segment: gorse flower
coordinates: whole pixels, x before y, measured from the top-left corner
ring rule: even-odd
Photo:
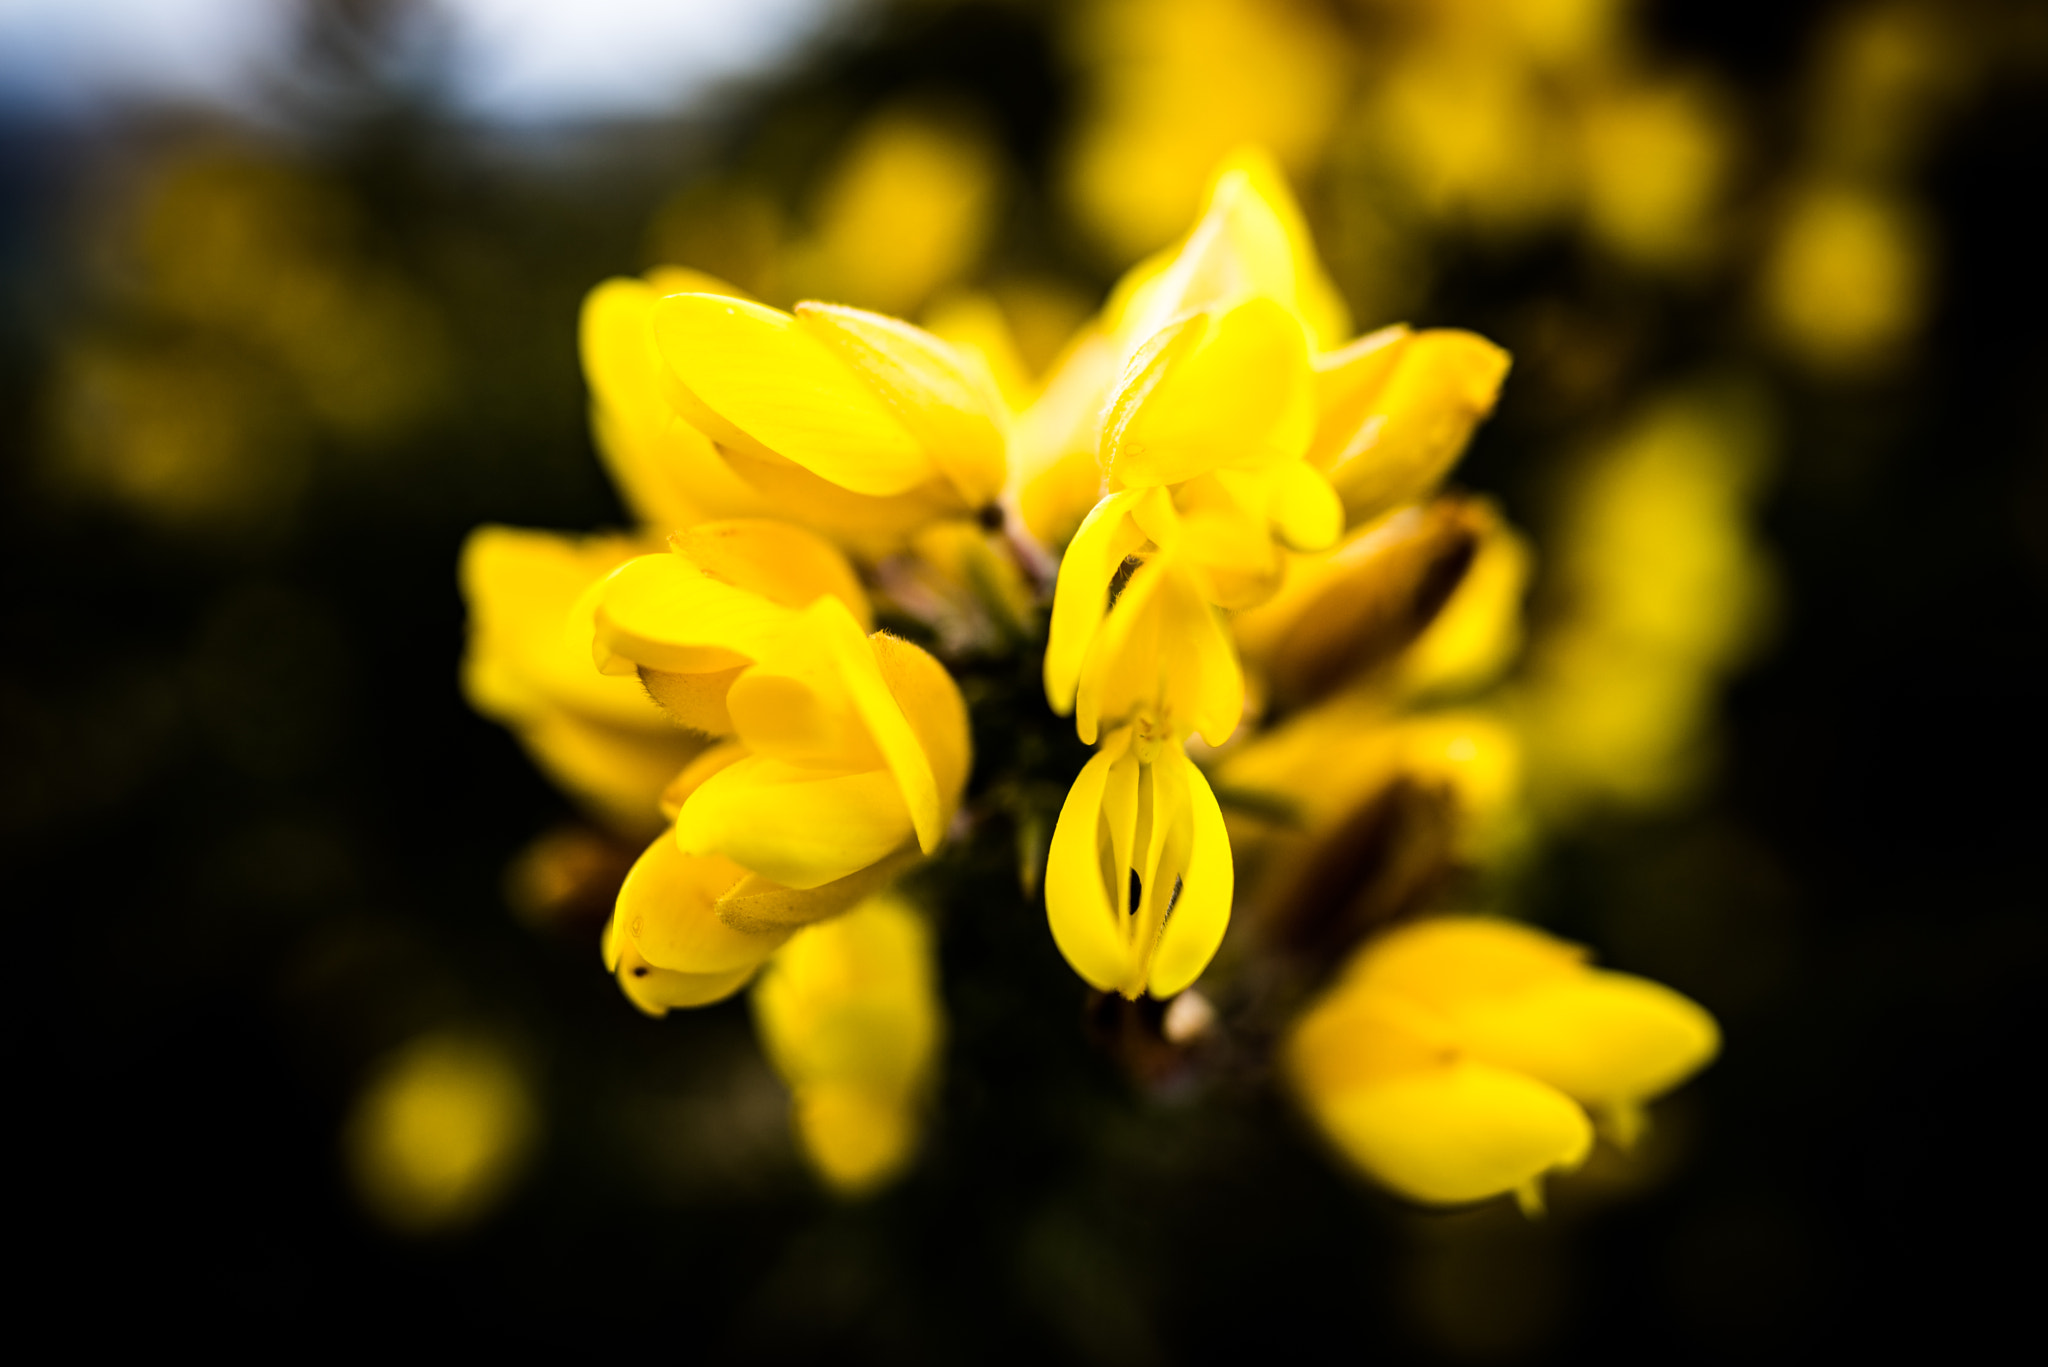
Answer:
[[[1397,930],[1370,944],[1346,967],[1336,986],[1301,1019],[1286,1049],[1289,1074],[1305,1107],[1341,1153],[1397,1192],[1426,1203],[1461,1203],[1514,1191],[1527,1209],[1540,1208],[1542,1175],[1581,1164],[1593,1143],[1592,1110],[1626,1142],[1640,1126],[1641,1106],[1702,1068],[1719,1049],[1713,1018],[1691,1001],[1646,979],[1589,968],[1583,950],[1511,922],[1447,916]]]
[[[784,312],[680,268],[601,283],[586,302],[581,332],[595,435],[641,532],[585,541],[491,527],[473,534],[462,565],[473,621],[466,680],[476,707],[509,723],[561,783],[646,846],[620,885],[601,949],[625,996],[652,1017],[729,998],[752,981],[759,1038],[790,1092],[798,1146],[829,1187],[857,1195],[903,1172],[916,1150],[945,1029],[930,914],[1005,915],[985,899],[945,896],[1008,845],[1028,891],[1042,883],[1052,942],[1101,1002],[1182,994],[1219,961],[1244,865],[1251,871],[1243,954],[1211,981],[1229,1024],[1231,975],[1256,958],[1276,1000],[1306,1000],[1348,955],[1353,964],[1296,1025],[1250,1032],[1286,1041],[1287,1076],[1341,1151],[1395,1189],[1442,1202],[1519,1190],[1584,1156],[1591,1106],[1626,1131],[1638,1106],[1711,1054],[1712,1022],[1672,993],[1584,968],[1575,952],[1502,922],[1395,924],[1426,910],[1454,866],[1505,861],[1520,804],[1517,734],[1485,691],[1514,657],[1528,553],[1489,504],[1435,492],[1496,398],[1507,355],[1471,333],[1386,328],[1356,341],[1277,170],[1243,153],[1217,173],[1201,218],[1180,245],[1134,267],[1017,414],[1002,397],[1027,391],[992,309],[973,310],[971,347],[882,315],[811,301]],[[1031,677],[1094,755],[1048,777],[1041,766],[1063,749],[1014,690]],[[1001,762],[969,785],[976,728]]]

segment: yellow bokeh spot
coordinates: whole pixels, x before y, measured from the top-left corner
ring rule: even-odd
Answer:
[[[1924,233],[1908,205],[1882,195],[1841,187],[1814,187],[1796,199],[1782,221],[1762,275],[1763,305],[1768,323],[1783,343],[1817,369],[1840,372],[1862,370],[1886,361],[1917,330],[1926,306],[1928,263]]]
[[[539,1117],[530,1087],[519,1067],[499,1045],[448,1032],[418,1038],[381,1064],[356,1101],[344,1138],[347,1163],[362,1201],[377,1219],[402,1233],[421,1234],[450,1230],[475,1222],[500,1202],[524,1167],[538,1137]]]

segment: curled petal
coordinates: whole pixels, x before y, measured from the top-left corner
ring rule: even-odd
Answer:
[[[1048,700],[1055,712],[1063,715],[1071,712],[1089,646],[1109,608],[1110,586],[1120,564],[1143,543],[1144,533],[1135,527],[1128,516],[1147,491],[1133,490],[1111,495],[1097,503],[1084,520],[1061,560],[1044,663],[1044,678]]]
[[[1003,402],[987,382],[942,339],[900,320],[856,309],[817,303],[801,303],[795,310],[799,325],[823,341],[888,404],[897,418],[910,430],[970,506],[985,504],[1001,491],[1006,471]]]
[[[593,656],[603,672],[629,675],[641,667],[680,673],[710,673],[748,664],[782,635],[795,614],[786,608],[712,577],[678,555],[662,554],[639,557],[620,566],[595,592]]]
[[[666,367],[667,396],[688,419],[720,443],[776,454],[854,493],[878,496],[899,495],[930,479],[937,472],[922,445],[892,411],[886,400],[862,381],[835,349],[780,311],[732,298],[705,294],[677,294],[658,300],[654,309],[654,333]]]
[[[1307,450],[1315,419],[1312,375],[1305,332],[1297,318],[1271,299],[1253,298],[1219,315],[1199,314],[1170,327],[1136,357],[1106,415],[1101,462],[1112,479],[1130,488],[1172,484],[1220,468],[1261,469],[1301,457]]]
[[[654,967],[701,975],[728,973],[758,966],[788,938],[788,930],[746,934],[729,927],[714,914],[715,902],[747,872],[723,857],[693,857],[682,852],[666,833],[648,846],[622,883],[613,922],[642,957]]]
[[[833,597],[845,605],[864,631],[872,628],[869,600],[846,556],[829,541],[791,522],[765,519],[734,519],[701,523],[671,535],[669,545],[678,556],[709,577],[791,609],[804,609],[820,597]]]

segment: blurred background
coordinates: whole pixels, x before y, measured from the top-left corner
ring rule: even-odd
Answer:
[[[2048,562],[2047,9],[2026,0],[1882,0],[1737,8],[1691,0],[694,0],[5,0],[0,9],[0,418],[6,659],[0,683],[0,836],[18,941],[9,1000],[16,1189],[51,1294],[87,1285],[139,1324],[229,1338],[285,1324],[386,1342],[428,1325],[477,1341],[651,1339],[718,1359],[1182,1361],[1314,1345],[1364,1359],[1469,1362],[1800,1357],[1865,1339],[1960,1347],[2024,1304],[2034,1189],[2032,1010],[2042,969]],[[626,520],[592,453],[574,343],[577,305],[600,278],[678,261],[782,304],[819,295],[1006,339],[998,370],[1021,395],[1124,267],[1185,229],[1216,159],[1251,140],[1281,159],[1356,322],[1473,327],[1515,354],[1503,402],[1455,478],[1498,501],[1536,549],[1527,648],[1515,686],[1541,840],[1519,910],[1707,1004],[1728,1030],[1723,1060],[1660,1110],[1643,1154],[1558,1185],[1551,1216],[1417,1213],[1341,1174],[1259,1080],[1191,1094],[1137,1088],[1083,1027],[1083,999],[1032,906],[952,907],[942,930],[951,1046],[926,1160],[898,1190],[853,1206],[828,1200],[800,1167],[742,1000],[655,1023],[630,1011],[599,964],[594,937],[620,856],[458,692],[457,545],[479,521],[580,530]]]

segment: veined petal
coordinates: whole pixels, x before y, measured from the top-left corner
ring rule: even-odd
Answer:
[[[899,785],[887,770],[832,773],[753,756],[729,766],[707,780],[685,802],[678,817],[676,836],[684,852],[701,855],[721,854],[748,869],[793,889],[810,889],[849,875],[891,853],[916,833]]]
[[[941,339],[900,320],[851,308],[810,302],[797,305],[797,324],[824,342],[887,403],[897,419],[917,438],[971,507],[987,503],[1001,491],[1006,473],[1004,405],[999,395]]]
[[[1115,890],[1105,886],[1105,853],[1101,832],[1105,792],[1111,769],[1124,758],[1128,747],[1128,732],[1113,735],[1081,771],[1062,806],[1047,858],[1045,892],[1048,921],[1057,946],[1078,975],[1101,991],[1117,991],[1128,974],[1130,951],[1123,927],[1124,869],[1110,865]]]
[[[1131,490],[1112,495],[1098,502],[1082,523],[1061,559],[1044,663],[1044,677],[1048,701],[1056,713],[1064,715],[1074,710],[1076,692],[1091,642],[1109,608],[1109,588],[1121,562],[1142,544],[1143,534],[1132,525],[1128,515],[1147,491]]]
[[[1218,468],[1259,469],[1303,456],[1314,427],[1313,387],[1306,335],[1299,319],[1271,299],[1253,298],[1219,315],[1202,314],[1172,328],[1168,345],[1142,353],[1107,413],[1102,451],[1103,464],[1111,479],[1129,488],[1172,484]]]
[[[1472,1202],[1524,1188],[1550,1170],[1576,1168],[1590,1150],[1594,1130],[1585,1112],[1567,1095],[1533,1078],[1473,1061],[1460,1061],[1330,1093],[1304,1092],[1310,1111],[1336,1147],[1375,1178],[1410,1199],[1443,1205]]]
[[[714,294],[677,294],[658,300],[654,308],[654,334],[667,367],[668,397],[685,416],[717,440],[766,448],[855,493],[883,496],[903,493],[930,479],[936,470],[926,451],[890,408],[832,349],[781,311]]]
[[[1214,956],[1228,926],[1234,887],[1233,858],[1220,807],[1205,777],[1177,745],[1163,751],[1156,764],[1180,790],[1175,805],[1185,813],[1187,851],[1185,869],[1178,875],[1179,895],[1165,915],[1150,969],[1149,988],[1154,998],[1168,998],[1193,984]]]
[[[1713,1018],[1693,1001],[1660,984],[1627,974],[1590,970],[1573,977],[1553,980],[1496,1000],[1467,1002],[1456,1014],[1473,1057],[1536,1077],[1590,1105],[1648,1100],[1674,1087],[1709,1062],[1719,1050],[1719,1030]]]
[[[757,967],[793,933],[787,930],[750,934],[732,929],[715,915],[714,904],[747,870],[720,856],[696,857],[684,854],[671,834],[665,833],[648,846],[621,885],[613,922],[651,966],[693,974],[719,974]]]
[[[640,666],[677,673],[708,673],[747,664],[781,636],[795,616],[787,609],[708,575],[677,554],[641,556],[619,567],[594,590],[594,657],[603,672],[631,674]]]

